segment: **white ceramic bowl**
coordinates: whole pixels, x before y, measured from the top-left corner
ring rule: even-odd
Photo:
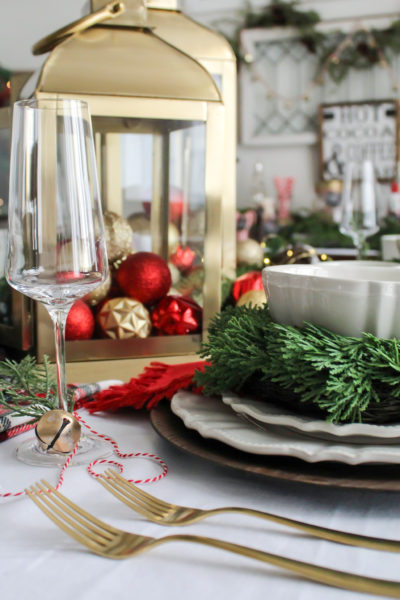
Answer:
[[[396,234],[386,235],[381,236],[381,246],[382,256],[384,260],[388,261],[394,259],[400,260],[400,235]]]
[[[282,265],[263,269],[263,281],[272,319],[277,322],[301,327],[306,321],[343,335],[359,337],[365,332],[384,338],[400,337],[400,264],[380,261],[333,261],[314,265]]]

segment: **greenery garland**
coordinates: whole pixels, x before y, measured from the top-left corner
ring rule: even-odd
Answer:
[[[19,362],[7,359],[0,362],[0,405],[7,409],[13,416],[28,416],[38,420],[46,411],[59,408],[56,387],[54,369],[46,355],[43,359],[43,364],[37,364],[35,358],[28,355]],[[73,391],[68,391],[69,411],[73,410]]]
[[[361,339],[338,335],[323,328],[307,324],[301,329],[276,323],[271,320],[267,305],[264,307],[229,307],[214,319],[209,330],[208,340],[202,347],[201,356],[211,361],[211,365],[202,373],[196,373],[196,383],[203,386],[206,394],[222,393],[227,390],[262,397],[277,403],[288,403],[299,412],[314,412],[332,422],[388,422],[400,420],[400,339],[379,339],[367,333]]]
[[[270,240],[276,247],[279,241],[281,248],[294,243],[305,243],[317,247],[327,248],[329,253],[329,248],[354,248],[354,243],[350,237],[341,233],[338,224],[334,222],[328,212],[324,211],[316,211],[311,213],[293,214],[290,223],[281,227],[278,232],[276,240]],[[381,247],[381,238],[383,235],[396,234],[400,234],[400,223],[396,216],[388,215],[381,220],[379,232],[367,239],[368,248],[380,251]]]
[[[271,0],[270,4],[259,10],[254,10],[250,2],[246,1],[245,9],[239,13],[239,20],[232,37],[228,37],[239,61],[246,61],[246,57],[242,55],[240,48],[240,33],[242,29],[256,28],[287,27],[293,27],[299,30],[299,41],[306,47],[309,52],[318,56],[320,68],[324,65],[329,57],[334,53],[347,34],[337,31],[326,34],[320,31],[316,27],[321,20],[319,14],[313,10],[298,10],[298,1],[276,0]],[[381,62],[383,52],[389,62],[390,55],[400,53],[400,20],[396,20],[384,29],[373,28],[368,31],[361,30],[355,33],[352,39],[352,43],[342,50],[337,61],[330,61],[327,70],[332,80],[337,83],[343,80],[351,68],[360,69],[366,69]]]

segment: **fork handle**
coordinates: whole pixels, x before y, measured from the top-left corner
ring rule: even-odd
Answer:
[[[350,545],[383,551],[400,552],[400,542],[395,540],[387,540],[373,537],[354,534],[305,523],[292,519],[276,515],[253,509],[249,509],[240,507],[223,507],[221,508],[211,509],[206,511],[208,516],[224,513],[237,513],[255,517],[274,522],[300,530],[313,536],[327,540]]]
[[[309,580],[344,589],[394,598],[400,598],[400,583],[396,582],[366,577],[315,565],[240,545],[212,538],[194,535],[181,535],[177,534],[156,539],[154,546],[175,541],[190,542],[213,547],[258,560],[290,571],[300,575]]]

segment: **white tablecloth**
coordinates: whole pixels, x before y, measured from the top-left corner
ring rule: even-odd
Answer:
[[[175,543],[162,546],[138,557],[122,561],[113,561],[91,554],[55,526],[26,496],[0,501],[0,600],[91,600],[120,599],[203,600],[210,597],[220,600],[317,600],[371,598],[376,596],[359,594],[312,583],[276,568],[219,550],[185,543]],[[148,451],[156,453],[168,463],[169,473],[162,481],[142,487],[170,501],[204,508],[236,504],[260,509],[326,526],[374,536],[400,537],[398,523],[400,508],[398,494],[334,489],[257,478],[222,468],[186,454],[173,447],[154,432],[145,413],[88,416],[87,420],[97,429],[114,437],[123,451]],[[227,514],[214,517],[186,528],[184,532],[215,537],[267,550],[290,557],[374,577],[400,580],[399,555],[343,546],[313,539],[287,528],[248,517]],[[88,474],[84,465],[67,469],[61,492],[83,507],[109,523],[127,530],[153,536],[163,536],[183,529],[168,528],[147,522],[111,495]],[[55,484],[58,470],[24,465],[15,459],[15,448],[32,432],[0,444],[0,492],[16,491],[43,477]],[[125,460],[125,476],[135,478],[158,474],[160,467],[146,459]]]

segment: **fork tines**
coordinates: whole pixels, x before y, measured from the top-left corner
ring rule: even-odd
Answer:
[[[31,499],[52,521],[66,533],[79,542],[95,552],[100,553],[104,547],[115,537],[116,530],[82,509],[60,493],[46,481],[42,479],[40,484],[39,482],[25,490],[28,495]]]
[[[146,517],[150,514],[155,518],[159,518],[167,515],[171,505],[155,497],[140,489],[122,477],[114,469],[107,469],[104,474],[99,477],[98,481],[109,491],[128,506]]]

